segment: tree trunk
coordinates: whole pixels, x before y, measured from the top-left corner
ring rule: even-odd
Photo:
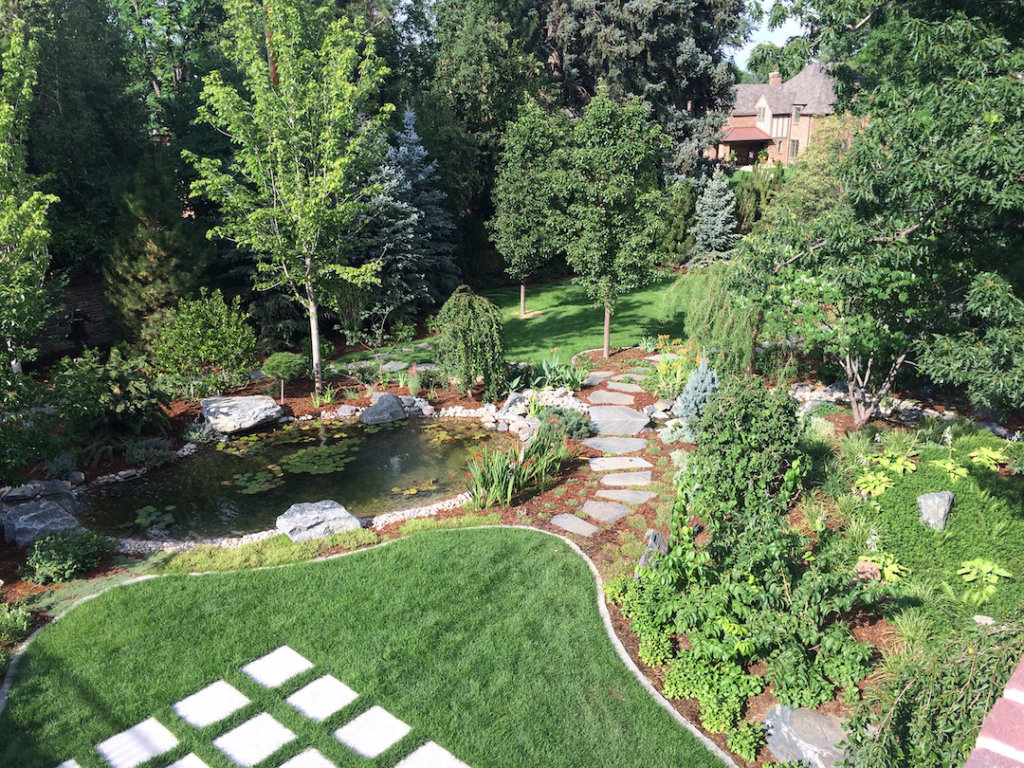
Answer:
[[[521,282],[520,287],[520,313],[521,317],[526,317],[525,300],[525,283]]]
[[[285,380],[282,378],[280,381],[280,405],[284,406],[285,386]]]
[[[603,357],[607,359],[610,357],[610,332],[611,306],[610,302],[606,301],[605,304],[604,330],[603,347]]]
[[[22,374],[23,372],[22,365],[20,359],[13,354],[15,350],[13,342],[11,340],[7,340],[6,344],[10,353],[12,353],[10,364],[12,373],[17,374]]]
[[[323,393],[323,384],[321,367],[320,348],[320,336],[318,318],[318,306],[316,300],[310,296],[307,307],[310,325],[310,333],[312,357],[312,365],[314,377],[315,391],[318,395]]]

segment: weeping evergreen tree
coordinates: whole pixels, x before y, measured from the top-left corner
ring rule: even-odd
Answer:
[[[696,204],[696,219],[693,230],[695,257],[705,262],[729,258],[738,240],[735,197],[720,169],[716,169],[712,177],[706,185]]]
[[[407,109],[404,119],[404,129],[397,135],[397,146],[389,148],[386,161],[374,177],[380,191],[371,201],[367,209],[363,262],[378,261],[385,279],[367,292],[361,320],[373,336],[382,336],[386,326],[411,320],[417,313],[428,310],[442,302],[458,284],[452,239],[454,226],[450,216],[441,204],[445,196],[438,186],[435,162],[430,161],[415,129],[415,115]]]

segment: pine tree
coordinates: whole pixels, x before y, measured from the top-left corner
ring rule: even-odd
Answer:
[[[694,242],[693,229],[695,222],[695,212],[697,193],[693,183],[689,179],[680,178],[669,191],[665,214],[665,230],[660,245],[661,257],[665,263],[672,265],[681,265],[689,260],[693,252]]]
[[[389,148],[386,161],[374,177],[381,191],[371,200],[366,215],[368,233],[360,262],[380,261],[384,281],[367,292],[361,320],[367,324],[372,335],[381,337],[387,325],[411,320],[418,313],[434,307],[449,295],[457,283],[457,273],[453,253],[452,234],[454,226],[448,213],[441,205],[444,195],[437,186],[436,163],[430,162],[415,129],[415,117],[412,111],[406,111],[403,130],[397,137],[397,146]]]
[[[696,209],[696,219],[693,231],[695,256],[705,262],[729,258],[739,238],[736,232],[736,202],[735,197],[720,169],[716,169],[697,202]]]
[[[676,428],[683,439],[688,442],[693,442],[695,435],[695,428],[698,420],[703,413],[711,397],[719,388],[719,381],[716,371],[709,368],[706,358],[701,360],[697,369],[690,375],[684,388],[672,406],[672,414],[680,420]]]

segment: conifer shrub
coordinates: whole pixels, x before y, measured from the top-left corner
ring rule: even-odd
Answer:
[[[283,404],[285,383],[296,379],[310,371],[309,361],[302,355],[296,353],[278,352],[269,356],[261,366],[261,370],[264,374],[280,381],[281,400]]]
[[[436,347],[439,365],[448,374],[456,379],[460,388],[470,394],[478,378],[482,378],[484,399],[495,399],[504,394],[508,366],[505,356],[504,330],[500,309],[490,301],[473,293],[467,286],[459,286],[438,313],[439,334]]]
[[[719,388],[719,381],[716,370],[709,368],[706,358],[701,360],[697,368],[690,376],[683,390],[676,400],[672,408],[672,413],[679,421],[675,431],[681,435],[681,439],[691,443],[694,438],[694,428],[698,420],[703,413],[711,397]]]

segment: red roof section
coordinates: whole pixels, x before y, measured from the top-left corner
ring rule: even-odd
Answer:
[[[722,143],[738,142],[745,141],[770,141],[771,137],[766,133],[760,129],[755,127],[736,127],[729,130],[729,131],[722,140]]]

